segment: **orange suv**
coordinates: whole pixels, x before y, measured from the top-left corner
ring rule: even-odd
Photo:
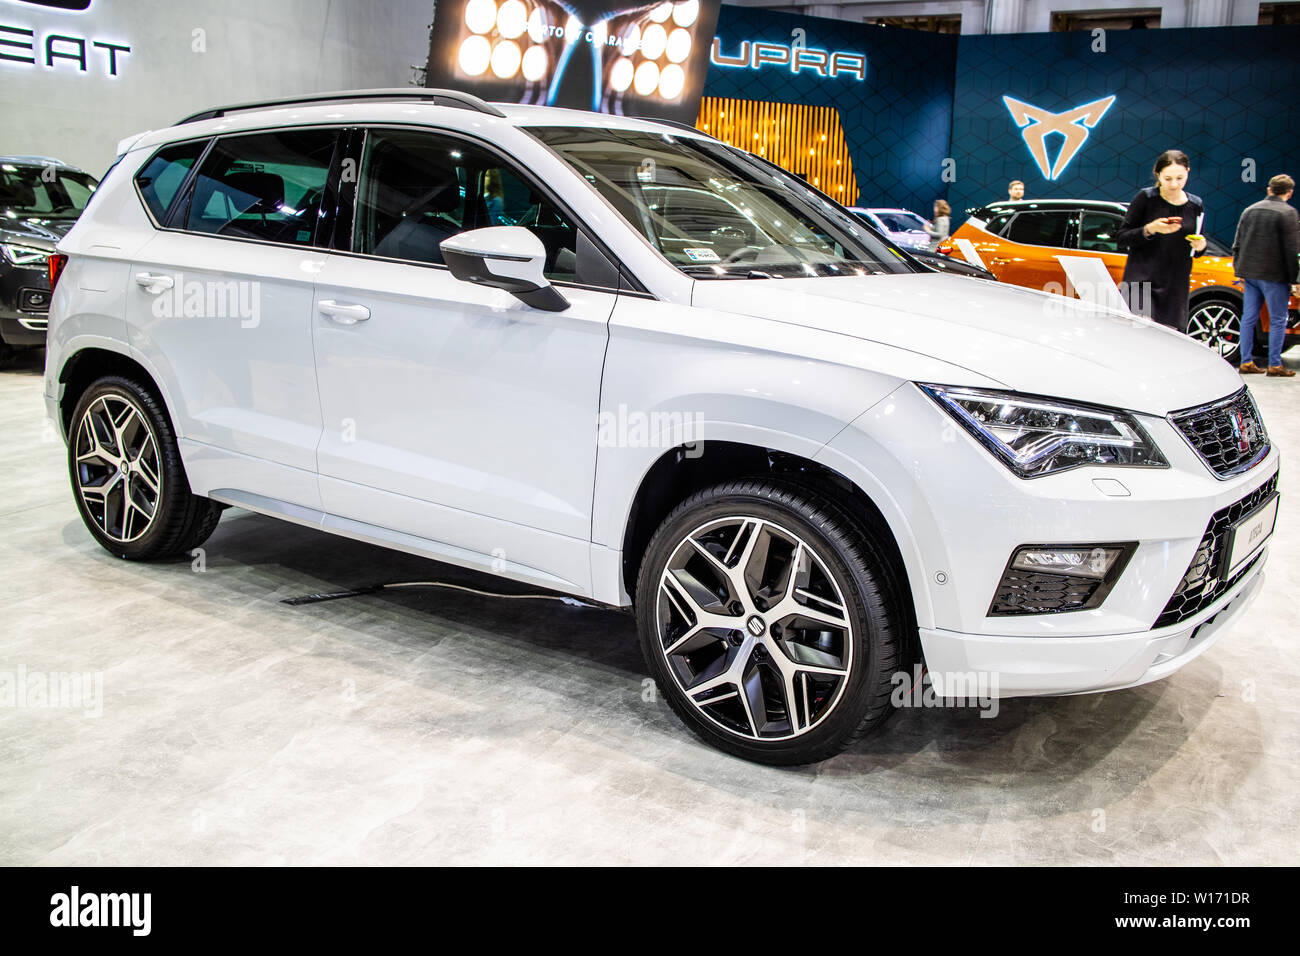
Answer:
[[[1115,239],[1127,209],[1127,203],[1092,200],[1025,200],[996,202],[968,211],[970,218],[937,248],[940,253],[964,258],[953,240],[969,239],[985,265],[1000,281],[1041,290],[1063,290],[1069,286],[1057,254],[1094,256],[1102,260],[1116,283],[1121,280],[1126,260]],[[1190,279],[1190,305],[1188,335],[1217,350],[1227,361],[1237,363],[1243,294],[1236,282],[1230,249],[1209,238],[1207,252],[1194,261]],[[1296,297],[1291,297],[1284,350],[1300,342],[1300,314]],[[1267,354],[1267,336],[1256,335],[1256,354]],[[1266,334],[1270,321],[1265,308],[1261,320]]]

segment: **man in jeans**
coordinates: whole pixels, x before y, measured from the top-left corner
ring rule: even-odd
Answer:
[[[1292,377],[1297,373],[1282,366],[1281,351],[1288,320],[1288,293],[1300,270],[1300,221],[1295,210],[1287,203],[1294,191],[1294,180],[1286,175],[1277,175],[1269,181],[1267,198],[1248,207],[1240,217],[1233,246],[1235,276],[1244,281],[1244,303],[1240,339],[1241,374],[1256,374],[1264,372],[1253,361],[1255,330],[1260,318],[1261,301],[1266,302],[1269,316],[1269,354],[1267,376]]]

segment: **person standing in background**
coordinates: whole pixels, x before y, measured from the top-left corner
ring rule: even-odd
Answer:
[[[1012,201],[1022,200],[1025,195],[1025,186],[1023,182],[1019,180],[1012,180],[1008,186],[1008,198]]]
[[[1269,339],[1268,377],[1292,377],[1297,373],[1284,367],[1280,358],[1287,325],[1289,286],[1295,283],[1300,272],[1300,222],[1294,209],[1288,203],[1294,192],[1294,180],[1288,175],[1276,175],[1269,180],[1266,198],[1248,207],[1239,220],[1233,244],[1233,261],[1235,276],[1244,282],[1244,296],[1240,335],[1240,374],[1256,374],[1264,372],[1253,361],[1253,349],[1256,327],[1260,319],[1261,303],[1266,301],[1270,320]]]
[[[950,222],[951,206],[944,200],[938,199],[934,201],[933,214],[933,223],[925,226],[925,230],[930,237],[929,249],[934,250],[950,234]]]
[[[1208,245],[1197,229],[1205,207],[1200,198],[1184,191],[1190,175],[1190,160],[1180,150],[1166,150],[1153,165],[1157,184],[1139,191],[1129,205],[1125,219],[1116,236],[1120,248],[1127,248],[1128,254],[1120,289],[1131,310],[1185,334],[1188,321],[1189,281],[1193,258],[1202,254]]]

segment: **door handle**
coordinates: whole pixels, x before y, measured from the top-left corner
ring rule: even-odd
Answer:
[[[318,304],[318,308],[321,313],[329,317],[339,324],[352,325],[369,319],[371,314],[369,309],[362,305],[356,305],[342,304],[332,300],[321,300]]]
[[[156,295],[173,288],[176,281],[170,276],[145,272],[136,273],[135,279],[136,283],[150,293]]]

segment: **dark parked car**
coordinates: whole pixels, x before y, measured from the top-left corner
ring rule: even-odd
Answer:
[[[47,260],[61,237],[71,228],[91,197],[98,182],[86,172],[51,158],[32,156],[0,156],[0,364],[9,361],[18,349],[44,345],[50,297]]]

